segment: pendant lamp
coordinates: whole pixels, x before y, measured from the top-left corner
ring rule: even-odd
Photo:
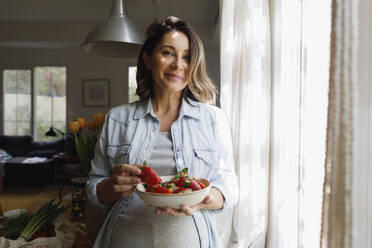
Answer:
[[[129,53],[133,53],[133,50],[137,51],[144,42],[144,34],[138,30],[133,21],[126,16],[123,0],[113,0],[113,3],[110,14],[108,19],[94,28],[88,35],[85,41],[82,43],[80,47],[87,52],[98,56],[117,57],[126,57]]]

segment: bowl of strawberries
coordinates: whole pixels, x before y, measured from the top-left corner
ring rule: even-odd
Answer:
[[[182,204],[190,206],[195,205],[202,201],[207,195],[211,186],[208,180],[201,178],[190,177],[188,174],[188,168],[185,168],[173,176],[158,176],[153,168],[150,167],[145,164],[142,169],[142,172],[140,177],[142,182],[138,184],[136,188],[139,196],[144,202],[151,206],[158,207],[169,207],[177,209],[180,209]]]

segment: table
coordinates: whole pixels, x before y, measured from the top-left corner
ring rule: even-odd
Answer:
[[[53,155],[54,163],[54,176],[53,180],[54,184],[57,184],[59,179],[65,180],[68,179],[68,180],[75,177],[84,176],[84,174],[82,170],[73,170],[69,172],[67,172],[65,166],[68,164],[80,164],[80,159],[76,156],[74,156],[66,154],[58,154],[54,156]],[[80,167],[82,166],[77,166],[78,167],[82,168]]]
[[[53,171],[53,159],[43,158],[38,159],[40,160],[35,160],[34,161],[35,157],[25,157],[17,156],[19,157],[14,157],[7,160],[4,165],[4,172],[6,176],[2,179],[5,186],[44,186],[48,185],[52,183]]]

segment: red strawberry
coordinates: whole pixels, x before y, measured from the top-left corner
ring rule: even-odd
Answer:
[[[146,188],[146,192],[153,192],[154,190],[157,186],[157,185],[152,184],[148,184]]]
[[[139,176],[142,182],[146,183],[147,184],[157,184],[161,182],[162,180],[157,174],[155,170],[152,168],[146,165],[146,162],[144,162],[144,164],[141,168],[141,175]]]
[[[170,188],[168,188],[158,185],[154,190],[155,193],[165,193],[169,194],[173,193],[173,190]]]
[[[177,178],[173,178],[172,180],[172,184],[173,183],[176,185],[178,185],[179,181]]]
[[[202,189],[200,185],[199,185],[197,181],[192,180],[190,184],[190,188],[194,189],[192,190],[194,191],[201,190]]]
[[[188,179],[185,177],[181,176],[178,181],[176,185],[180,187],[184,187],[185,183],[185,181]]]
[[[205,186],[202,182],[198,181],[197,182],[201,187],[203,190],[205,187]]]
[[[192,190],[189,188],[185,188],[181,187],[177,189],[174,193],[184,193],[189,192]]]

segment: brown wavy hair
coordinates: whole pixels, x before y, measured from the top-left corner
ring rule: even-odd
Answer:
[[[136,76],[137,84],[136,94],[140,97],[141,100],[148,100],[153,94],[153,80],[151,72],[147,67],[143,59],[142,53],[146,52],[150,56],[151,56],[155,47],[161,40],[165,34],[174,31],[178,31],[184,33],[188,38],[190,45],[190,61],[188,75],[186,75],[188,83],[183,92],[183,96],[186,100],[189,98],[195,101],[206,103],[215,104],[217,91],[216,88],[210,79],[207,74],[204,51],[203,45],[200,38],[187,23],[176,17],[170,16],[163,22],[159,23],[157,22],[150,25],[147,30],[147,37],[138,57],[137,72]]]

